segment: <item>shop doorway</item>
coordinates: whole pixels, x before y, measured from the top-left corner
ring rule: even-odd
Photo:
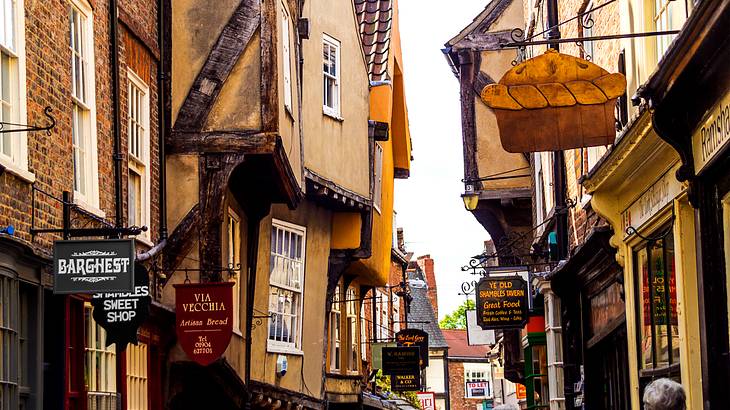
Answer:
[[[624,322],[608,335],[587,348],[586,378],[587,408],[599,410],[628,410],[630,406],[627,341],[627,334]]]

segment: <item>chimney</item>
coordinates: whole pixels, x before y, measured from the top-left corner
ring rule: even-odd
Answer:
[[[438,311],[437,288],[435,277],[434,264],[434,260],[427,254],[417,258],[417,262],[419,266],[424,273],[428,288],[428,297],[437,318],[438,316]]]
[[[397,247],[400,251],[405,252],[405,250],[404,231],[402,227],[398,228],[397,229]]]

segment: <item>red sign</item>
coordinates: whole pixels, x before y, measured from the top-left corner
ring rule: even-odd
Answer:
[[[179,343],[190,359],[202,365],[208,365],[222,355],[228,346],[231,338],[233,317],[232,304],[232,293],[233,282],[213,283],[175,284],[176,298],[176,330]]]
[[[525,400],[527,396],[526,387],[525,385],[521,384],[515,384],[516,388],[516,398],[519,400]]]
[[[435,392],[418,392],[417,397],[423,410],[436,410],[435,401]]]

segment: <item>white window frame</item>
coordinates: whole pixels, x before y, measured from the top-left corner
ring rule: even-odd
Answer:
[[[341,288],[339,284],[335,288],[330,314],[330,335],[330,352],[329,356],[330,362],[329,370],[332,372],[340,372],[341,368],[342,348],[342,329]]]
[[[148,410],[149,406],[149,374],[148,367],[149,349],[147,344],[140,342],[136,345],[132,344],[127,345],[126,352],[126,378],[127,410]]]
[[[128,162],[128,172],[137,174],[140,178],[142,196],[141,200],[140,221],[135,221],[137,226],[147,226],[149,229],[136,237],[151,246],[151,234],[150,175],[151,171],[150,162],[150,91],[148,85],[132,70],[128,69],[127,75],[128,79],[127,100],[128,109],[127,114]],[[133,128],[142,129],[138,139],[137,156],[133,151],[133,141],[132,134]],[[133,104],[132,97],[132,90],[134,86],[141,94],[141,98]],[[137,109],[139,118],[135,120],[132,115],[132,110]],[[130,209],[128,204],[128,221],[131,221]],[[128,203],[131,198],[128,191],[127,196]]]
[[[233,274],[227,279],[235,284],[232,289],[233,295],[232,307],[233,311],[233,332],[242,336],[240,316],[241,302],[241,252],[241,219],[234,209],[228,207],[227,230],[227,257],[228,268]]]
[[[335,61],[336,67],[334,76],[323,71],[323,83],[329,79],[334,81],[335,92],[334,93],[333,107],[328,106],[326,103],[326,95],[324,92],[324,83],[322,88],[323,92],[323,110],[324,114],[340,119],[341,117],[341,58],[341,45],[340,41],[326,34],[323,34],[323,43],[322,54],[324,57],[324,50],[325,46],[335,48],[336,52]]]
[[[79,110],[83,112],[83,135],[80,136],[88,152],[81,171],[84,175],[87,185],[85,192],[78,191],[74,185],[74,202],[83,208],[103,218],[105,214],[99,208],[99,185],[97,139],[95,91],[95,66],[94,45],[93,10],[86,0],[70,0],[69,14],[72,8],[77,10],[84,18],[84,22],[82,42],[82,52],[86,65],[83,100],[74,95],[75,90],[73,46],[69,45],[72,54],[71,65],[72,88],[71,97],[73,104],[73,111]],[[74,169],[74,181],[76,178],[76,173]]]
[[[347,347],[346,351],[347,355],[347,372],[350,374],[359,374],[360,362],[358,343],[358,301],[357,292],[352,285],[346,289],[344,303],[345,310],[345,327],[346,331]]]
[[[374,145],[374,176],[373,199],[373,203],[375,210],[380,214],[381,212],[382,200],[383,170],[383,147],[377,141]]]
[[[20,124],[27,123],[26,55],[25,48],[25,25],[24,0],[0,0],[0,9],[9,6],[13,9],[11,14],[0,16],[0,20],[4,18],[3,24],[8,23],[7,16],[12,14],[13,22],[6,29],[13,32],[14,45],[0,43],[0,52],[8,57],[10,73],[10,95],[11,112],[9,118],[2,118],[2,121]],[[7,171],[30,183],[36,181],[33,173],[28,172],[27,131],[0,134],[0,139],[10,143],[10,156],[4,154],[0,148],[0,165],[5,167]],[[10,125],[5,129],[11,129]]]
[[[116,344],[106,345],[106,332],[93,318],[93,308],[90,302],[84,302],[84,309],[85,331],[84,351],[86,358],[84,368],[86,384],[85,388],[88,396],[88,403],[95,402],[97,408],[106,408],[110,403],[117,401],[116,358]],[[97,376],[97,362],[101,367],[101,371]],[[102,380],[97,380],[98,376]]]
[[[492,396],[492,381],[490,371],[491,371],[489,363],[464,363],[464,386],[465,398],[487,398]],[[475,396],[469,395],[468,389],[466,387],[468,382],[486,382],[488,386],[484,396]],[[483,377],[478,377],[479,374]]]
[[[653,0],[652,12],[652,18],[654,25],[655,31],[664,31],[671,30],[673,26],[672,16],[673,6],[673,0]],[[661,60],[672,41],[675,36],[655,36],[657,63]]]
[[[282,47],[283,69],[284,102],[285,107],[289,113],[293,115],[292,102],[291,67],[291,49],[290,26],[290,18],[286,8],[282,2]]]
[[[286,342],[279,340],[275,340],[271,338],[271,332],[273,316],[269,318],[268,325],[269,334],[267,338],[267,351],[273,352],[303,355],[301,348],[302,338],[303,307],[305,295],[306,251],[306,228],[302,226],[297,225],[277,219],[272,219],[272,234],[275,229],[301,236],[300,247],[301,259],[297,260],[278,255],[274,253],[274,245],[272,242],[270,253],[272,260],[278,257],[285,259],[282,261],[290,264],[295,263],[299,265],[300,271],[299,281],[300,285],[299,289],[294,287],[276,283],[272,283],[274,264],[270,265],[269,290],[269,307],[271,304],[270,300],[272,287],[278,290],[287,291],[299,294],[299,302],[295,313],[296,323],[289,331],[295,332],[292,338],[295,342]],[[277,313],[270,310],[269,315]]]

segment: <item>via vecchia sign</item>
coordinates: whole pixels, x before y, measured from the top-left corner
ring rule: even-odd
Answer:
[[[55,241],[54,246],[54,294],[115,292],[132,292],[134,287],[134,271],[135,245],[133,239],[110,239],[106,240],[83,240]]]
[[[486,330],[494,329],[521,328],[528,322],[528,291],[527,282],[520,277],[514,276],[512,277],[486,277],[481,279],[476,288],[477,325]]]
[[[233,291],[234,282],[213,282],[209,283],[197,283],[175,284],[176,304],[176,330],[179,343],[190,359],[203,366],[210,364],[221,356],[229,345],[233,327],[233,313],[232,309]]]

